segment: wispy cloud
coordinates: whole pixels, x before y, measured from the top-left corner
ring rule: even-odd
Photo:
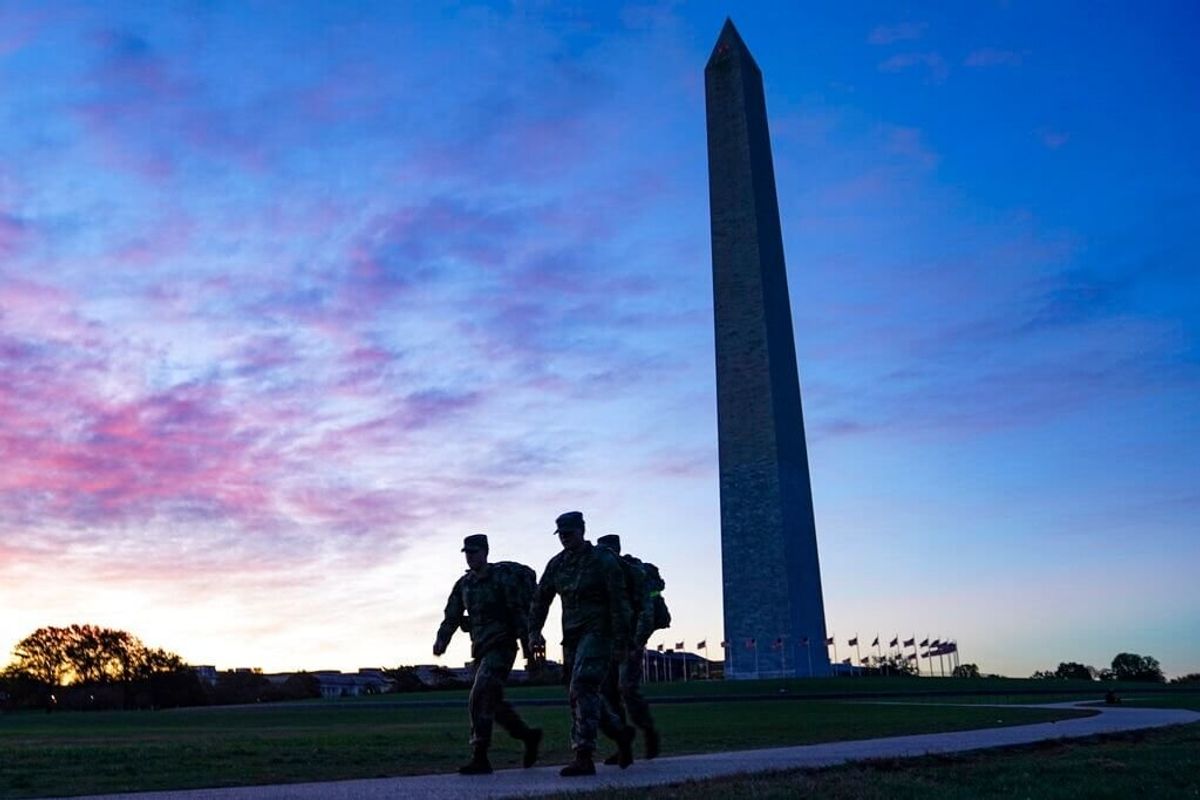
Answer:
[[[964,60],[964,65],[968,67],[984,68],[989,67],[1008,66],[1013,67],[1020,66],[1023,62],[1023,55],[1018,52],[996,48],[982,48],[970,52]]]
[[[928,29],[929,25],[925,22],[914,22],[910,21],[887,25],[881,25],[874,28],[868,36],[868,42],[877,45],[883,45],[901,41],[907,41],[921,38]]]
[[[918,67],[927,68],[929,77],[933,82],[938,83],[945,81],[949,74],[949,66],[943,57],[937,52],[926,52],[924,53],[903,53],[892,56],[880,63],[878,67],[880,71],[890,73],[902,72]]]

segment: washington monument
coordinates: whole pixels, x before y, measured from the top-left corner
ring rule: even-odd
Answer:
[[[726,21],[705,70],[714,299],[726,673],[729,678],[824,675],[830,672],[812,496],[784,256],[761,72],[730,20]]]

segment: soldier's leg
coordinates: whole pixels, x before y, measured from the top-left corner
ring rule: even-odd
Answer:
[[[514,738],[525,739],[529,733],[530,729],[511,705],[504,697],[504,685],[510,675],[517,651],[504,649],[495,651],[491,672],[493,677],[497,683],[493,707],[493,718],[500,726]]]
[[[593,635],[585,635],[581,641],[576,656],[576,663],[572,684],[572,691],[578,710],[577,719],[587,743],[580,743],[590,752],[594,750],[597,728],[618,743],[619,752],[617,763],[623,768],[632,763],[631,745],[634,735],[633,729],[623,724],[602,695],[601,688],[608,674],[615,665],[612,660],[612,644],[606,639]]]
[[[587,721],[587,701],[582,695],[586,691],[577,677],[580,663],[575,640],[564,640],[563,645],[563,679],[568,688],[568,694],[572,719],[570,740],[575,759],[560,771],[561,776],[579,776],[596,774],[592,756],[595,745],[595,727],[591,726],[590,731]]]
[[[502,684],[502,680],[497,680],[495,672],[495,657],[490,653],[484,653],[478,658],[475,677],[468,701],[468,709],[471,721],[471,730],[470,743],[472,747],[472,759],[459,768],[459,773],[466,775],[489,774],[492,770],[487,754],[491,739],[496,704]]]
[[[508,675],[504,665],[504,653],[493,650],[482,654],[478,661],[475,677],[469,697],[468,705],[471,722],[471,735],[470,742],[473,747],[486,749],[490,745],[497,706],[502,697],[503,680]]]
[[[649,710],[649,706],[641,691],[643,676],[643,650],[637,649],[622,661],[618,678],[621,698],[632,723],[643,730],[654,728],[654,723]]]
[[[614,662],[610,665],[602,684],[601,693],[607,705],[618,718],[619,723],[622,728],[626,721],[625,709],[622,701],[619,681],[620,667],[619,662]]]
[[[573,750],[591,753],[595,751],[597,731],[600,724],[604,703],[600,693],[600,684],[604,676],[604,663],[597,663],[598,659],[577,653],[574,661],[570,680],[569,697],[573,717],[572,721],[571,744]]]
[[[622,662],[619,680],[621,695],[631,721],[643,731],[646,758],[653,759],[660,753],[660,736],[656,728],[647,702],[641,692],[641,686],[643,675],[643,650],[637,649]]]

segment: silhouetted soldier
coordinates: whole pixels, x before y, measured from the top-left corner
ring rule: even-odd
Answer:
[[[593,756],[598,727],[618,743],[619,765],[622,769],[632,763],[633,728],[623,724],[601,696],[600,688],[616,654],[627,652],[631,643],[630,621],[632,616],[622,570],[616,556],[608,549],[595,547],[584,539],[585,527],[582,513],[576,511],[562,514],[556,519],[556,528],[563,550],[549,561],[536,590],[530,611],[530,639],[534,646],[545,643],[541,631],[555,594],[561,596],[564,661],[564,679],[569,680],[569,696],[573,720],[571,739],[575,759],[560,771],[563,776],[595,775]]]
[[[455,584],[449,596],[433,649],[435,657],[443,654],[456,629],[468,630],[472,641],[471,654],[476,663],[475,679],[469,696],[472,759],[457,770],[462,774],[487,774],[493,771],[487,756],[495,721],[511,735],[524,743],[523,766],[530,767],[536,762],[543,733],[540,728],[529,728],[503,696],[503,687],[515,661],[518,640],[529,657],[531,650],[528,645],[528,603],[535,577],[532,568],[513,562],[487,563],[489,549],[486,535],[477,534],[465,537],[463,549],[469,569]]]
[[[632,611],[633,646],[616,661],[604,683],[602,691],[606,700],[619,716],[623,725],[627,719],[643,731],[646,759],[654,759],[660,752],[660,737],[650,713],[649,706],[641,691],[645,646],[654,629],[654,600],[647,581],[644,565],[640,560],[628,554],[622,555],[620,537],[614,534],[598,537],[597,545],[612,550],[618,557],[623,570]],[[605,764],[617,763],[618,753],[606,759]]]

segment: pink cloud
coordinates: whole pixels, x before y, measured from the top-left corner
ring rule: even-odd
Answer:
[[[27,223],[12,215],[0,212],[0,257],[9,258],[16,254],[29,239],[29,231]]]
[[[22,381],[8,368],[9,385],[4,404],[12,423],[0,436],[0,451],[5,454],[6,469],[0,477],[0,494],[32,514],[78,522],[98,523],[151,518],[163,512],[173,515],[262,519],[273,511],[268,483],[278,464],[277,456],[257,449],[255,438],[243,431],[235,414],[223,404],[218,390],[210,386],[185,386],[130,400],[108,400],[95,395],[68,376],[58,375],[42,382]]]

